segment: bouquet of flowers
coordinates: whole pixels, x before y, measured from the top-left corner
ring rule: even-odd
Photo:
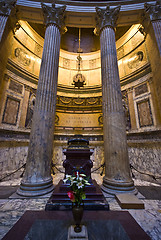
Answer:
[[[73,175],[66,175],[66,179],[64,179],[64,183],[69,182],[69,187],[71,187],[71,191],[67,191],[69,192],[67,193],[70,199],[76,206],[80,206],[80,205],[86,197],[85,192],[85,187],[86,185],[90,185],[87,178],[85,174],[78,172],[80,171],[75,171]]]

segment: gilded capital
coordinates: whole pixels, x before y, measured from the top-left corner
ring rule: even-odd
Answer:
[[[41,3],[41,4],[43,11],[45,25],[48,26],[49,24],[53,24],[57,26],[60,30],[61,32],[65,32],[66,30],[64,21],[65,17],[65,12],[66,6],[56,7],[54,2],[51,7],[43,3]]]
[[[115,28],[117,19],[118,19],[118,15],[120,10],[120,6],[118,6],[114,8],[110,8],[109,5],[105,8],[107,9],[104,9],[96,7],[96,29],[95,33],[98,34],[101,32],[104,27],[110,27]]]
[[[146,3],[144,5],[145,13],[147,14],[151,21],[158,20],[160,20],[161,18],[161,0],[157,1],[156,0],[156,4],[152,4]]]
[[[16,0],[0,0],[0,15],[9,16],[12,8],[15,6],[16,2]]]

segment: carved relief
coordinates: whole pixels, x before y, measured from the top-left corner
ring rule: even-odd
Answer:
[[[96,25],[95,34],[97,34],[98,35],[103,28],[109,26],[107,27],[112,27],[113,29],[116,25],[116,22],[118,18],[118,15],[120,10],[120,6],[115,7],[117,8],[111,8],[110,10],[110,6],[107,6],[106,9],[103,9],[96,7]]]
[[[61,103],[67,105],[71,103],[72,99],[73,98],[70,98],[62,96],[63,97],[58,97],[59,99],[58,98],[58,103],[61,104]]]
[[[16,125],[17,123],[18,114],[19,112],[20,100],[17,99],[10,96],[7,96],[5,107],[2,120],[2,123],[4,123],[12,125]]]
[[[8,1],[4,0],[0,0],[0,14],[5,16],[9,16],[12,8],[15,6],[16,2],[16,0],[6,0]]]
[[[100,115],[98,118],[99,125],[103,125],[103,115]]]
[[[98,96],[100,97],[96,97],[82,98],[74,98],[61,96],[57,96],[57,104],[64,106],[67,105],[72,107],[73,106],[100,106],[102,103],[102,97]]]
[[[16,48],[14,53],[16,58],[17,58],[17,60],[23,64],[25,66],[29,66],[31,63],[31,59],[29,58],[27,53],[21,48]]]
[[[56,7],[54,2],[52,5],[52,7],[50,7],[47,5],[43,3],[41,3],[42,8],[43,10],[44,18],[46,26],[50,24],[54,24],[54,25],[58,26],[58,27],[61,31],[62,32],[66,32],[67,29],[66,29],[64,21],[65,13],[66,6]]]
[[[70,68],[70,59],[64,58],[63,59],[63,67],[66,68]]]
[[[135,53],[131,56],[130,57],[127,63],[127,64],[130,69],[137,68],[143,60],[144,56],[144,55],[143,51],[137,51],[139,52]]]
[[[139,123],[140,127],[144,127],[153,125],[153,120],[152,116],[150,103],[149,99],[145,100],[144,100],[138,103],[137,102],[138,115],[139,119]]]
[[[76,98],[74,99],[73,100],[73,104],[76,105],[85,105],[85,99],[81,98]]]
[[[42,56],[42,54],[43,48],[40,46],[42,45],[40,45],[35,42],[35,46],[34,53],[40,57]]]
[[[89,68],[95,68],[96,66],[96,59],[91,59],[93,60],[89,60]]]
[[[55,118],[55,124],[58,125],[59,123],[59,117],[56,113]]]
[[[17,93],[22,94],[23,88],[24,87],[20,84],[12,80],[10,80],[9,89]]]

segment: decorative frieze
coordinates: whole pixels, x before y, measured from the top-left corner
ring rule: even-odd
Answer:
[[[17,59],[21,64],[25,66],[29,66],[31,64],[31,60],[27,53],[24,49],[20,48],[16,48],[14,52],[14,54]]]

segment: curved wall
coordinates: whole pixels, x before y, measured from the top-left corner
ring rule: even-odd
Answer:
[[[28,140],[31,125],[39,73],[43,48],[43,40],[30,26],[27,22],[20,20],[20,27],[16,32],[12,41],[12,48],[4,78],[3,91],[1,104],[0,121],[1,143],[0,154],[5,161],[1,162],[1,168],[3,172],[10,171],[18,167],[26,160]],[[144,171],[151,172],[150,163],[154,160],[154,165],[158,166],[161,149],[158,135],[159,131],[156,119],[157,115],[156,112],[155,95],[153,85],[153,74],[151,70],[147,48],[147,43],[144,37],[139,30],[141,24],[134,24],[125,35],[116,42],[120,77],[123,97],[123,102],[127,124],[129,151],[129,155],[132,163],[135,163],[137,167],[142,166],[142,161],[143,157],[147,158],[149,152],[151,154],[146,163],[144,161]],[[85,137],[90,140],[90,146],[94,153],[92,157],[95,167],[99,166],[103,161],[103,136],[101,86],[101,75],[100,52],[81,54],[82,59],[81,66],[81,72],[85,77],[86,85],[82,89],[77,89],[72,85],[73,79],[78,70],[77,55],[61,50],[60,52],[59,71],[56,122],[53,161],[61,168],[63,158],[62,151],[67,145],[67,140],[76,133],[83,133]],[[153,172],[159,174],[158,168],[153,167]],[[151,132],[155,133],[151,139]],[[19,4],[24,1],[18,1]],[[121,15],[122,20],[124,15]],[[143,147],[143,142],[146,143]]]

